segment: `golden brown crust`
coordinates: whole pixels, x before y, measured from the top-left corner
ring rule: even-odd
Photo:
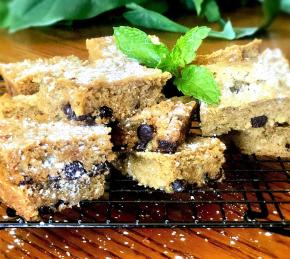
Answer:
[[[164,152],[167,150],[160,150],[159,143],[161,142],[171,144],[176,148],[182,143],[183,143],[189,127],[191,116],[196,104],[192,97],[175,97],[163,101],[158,104],[152,106],[144,109],[132,117],[120,122],[120,131],[116,133],[122,136],[115,136],[122,140],[121,141],[120,145],[125,147],[129,151],[135,150],[139,145],[139,150],[154,151],[160,151]],[[142,124],[152,128],[152,138],[145,143],[138,138],[138,129]]]
[[[126,159],[117,161],[115,164],[119,170],[137,180],[139,184],[156,189],[160,189],[170,193],[174,191],[171,184],[176,180],[183,180],[189,183],[198,185],[199,186],[205,184],[206,177],[213,179],[218,178],[221,167],[225,160],[223,153],[225,149],[225,145],[218,139],[214,138],[195,138],[187,140],[187,142],[180,146],[177,152],[173,154],[164,154],[157,152],[136,152],[130,153]]]
[[[229,135],[229,138],[232,139],[236,146],[240,149],[242,153],[250,155],[255,154],[258,156],[266,156],[275,157],[290,158],[290,129],[289,125],[284,127],[280,126],[271,127],[263,128],[251,129],[241,132],[236,132]]]
[[[194,63],[201,65],[205,65],[217,63],[239,62],[240,62],[254,58],[255,58],[260,54],[261,50],[261,46],[262,40],[256,39],[255,40],[250,42],[250,43],[243,45],[234,45],[214,52],[210,54],[202,55],[198,55]]]
[[[104,193],[104,174],[108,173],[109,168],[106,163],[111,161],[115,158],[110,140],[110,129],[104,126],[86,126],[74,125],[63,122],[37,123],[35,121],[25,120],[6,119],[0,121],[0,181],[1,185],[0,198],[9,206],[15,208],[18,214],[28,220],[33,219],[38,215],[37,208],[44,206],[52,206],[59,200],[63,200],[69,207],[77,204],[82,200],[97,199]],[[11,193],[12,198],[7,194]]]
[[[256,40],[244,46],[234,46],[218,51],[199,59],[214,75],[216,81],[221,91],[220,103],[217,105],[209,105],[202,102],[200,109],[201,128],[203,136],[214,136],[228,133],[232,130],[238,130],[238,131],[250,129],[251,127],[272,126],[276,123],[290,122],[290,104],[289,100],[290,88],[290,75],[289,64],[279,49],[267,49],[260,53],[259,49],[261,41]],[[255,121],[259,120],[264,118],[264,123],[261,122],[256,125]]]

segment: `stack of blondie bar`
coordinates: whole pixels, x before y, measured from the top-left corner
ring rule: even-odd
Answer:
[[[283,157],[285,158],[290,157],[290,74],[289,65],[279,49],[267,49],[261,52],[261,40],[256,40],[246,45],[229,47],[223,50],[220,50],[209,55],[199,56],[196,62],[208,67],[213,72],[218,83],[221,88],[221,101],[219,105],[209,105],[202,103],[200,107],[201,128],[203,136],[214,136],[227,135],[226,138],[230,138],[240,149],[244,153],[249,155],[254,154],[261,156]]]
[[[170,73],[142,66],[136,61],[127,57],[118,50],[111,36],[87,40],[89,59],[84,61],[74,56],[46,59],[30,60],[9,64],[0,64],[0,72],[6,84],[7,93],[0,97],[0,198],[9,206],[13,207],[19,215],[28,220],[36,219],[40,208],[44,206],[52,206],[59,209],[76,205],[82,200],[98,199],[104,194],[105,177],[109,172],[112,165],[144,186],[169,192],[176,192],[184,190],[186,184],[204,185],[208,179],[217,180],[222,178],[222,165],[225,160],[224,156],[225,144],[215,136],[227,134],[237,143],[243,152],[271,155],[289,156],[289,130],[288,125],[290,116],[289,97],[289,69],[286,61],[278,50],[259,52],[259,40],[244,46],[236,46],[204,56],[198,56],[196,63],[207,66],[214,74],[222,92],[221,103],[217,105],[198,104],[192,97],[179,97],[165,98],[162,91],[166,83],[171,77]],[[202,136],[190,136],[189,133],[193,114],[200,110]]]
[[[117,50],[112,37],[87,40],[89,60],[84,61],[74,56],[32,60],[0,65],[0,72],[5,82],[7,93],[1,97],[0,106],[0,198],[9,206],[13,207],[19,215],[28,220],[38,219],[39,209],[45,206],[61,209],[76,205],[82,200],[98,199],[104,194],[105,177],[112,163],[125,174],[129,174],[142,185],[170,192],[183,190],[185,182],[203,185],[207,178],[215,179],[221,175],[221,166],[224,161],[223,152],[225,148],[224,144],[216,138],[191,138],[187,137],[196,102],[190,97],[175,97],[167,100],[162,93],[164,84],[172,76],[167,72],[142,66],[136,61],[128,58]]]

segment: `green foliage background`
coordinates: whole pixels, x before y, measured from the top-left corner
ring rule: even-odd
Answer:
[[[231,40],[253,35],[269,26],[279,11],[290,14],[290,0],[188,0],[106,0],[0,0],[0,28],[4,28],[8,30],[12,33],[29,27],[48,26],[61,22],[67,22],[92,18],[104,13],[117,9],[124,10],[123,15],[124,19],[135,26],[167,31],[184,33],[191,29],[183,25],[176,23],[172,17],[176,17],[175,12],[181,15],[185,13],[201,17],[212,23],[217,23],[220,27],[219,31],[211,31],[209,36]],[[260,4],[264,14],[264,18],[259,27],[247,27],[241,28],[233,26],[230,20],[224,20],[221,10],[223,10],[222,6],[238,8],[247,5],[254,5]]]

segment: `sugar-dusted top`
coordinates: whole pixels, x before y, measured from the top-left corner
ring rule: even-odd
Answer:
[[[34,143],[40,143],[43,141],[57,142],[60,141],[68,141],[72,139],[87,139],[93,136],[99,136],[108,135],[110,132],[110,128],[100,125],[93,126],[89,126],[73,125],[68,123],[62,122],[39,123],[27,119],[21,120],[9,119],[7,120],[0,120],[0,149],[5,150],[12,149]]]
[[[208,64],[207,67],[213,72],[218,83],[221,89],[221,103],[216,107],[220,108],[229,107],[237,107],[246,104],[262,100],[276,99],[289,97],[290,91],[290,74],[289,65],[287,61],[284,57],[280,49],[266,49],[255,57],[247,58],[234,62],[231,61],[212,64]],[[208,106],[204,103],[201,104],[201,112],[206,112]],[[213,108],[216,106],[209,106]]]
[[[32,82],[40,83],[44,82],[47,83],[51,80],[56,79],[67,79],[79,85],[84,86],[94,83],[96,81],[104,81],[109,83],[127,78],[143,79],[145,77],[157,77],[161,75],[162,71],[158,69],[148,68],[139,64],[137,61],[129,58],[116,49],[116,45],[112,41],[112,37],[106,37],[97,39],[97,42],[103,42],[94,48],[94,51],[105,54],[98,59],[90,62],[88,61],[84,61],[75,56],[61,57],[56,57],[48,59],[26,60],[16,63],[4,64],[0,64],[0,74],[8,76],[12,78],[16,81],[20,81],[28,77]],[[166,73],[167,77],[170,78],[170,74]]]
[[[222,142],[217,138],[212,137],[214,138],[206,137],[208,138],[202,137],[198,137],[194,138],[190,138],[182,145],[180,147],[179,151],[188,150],[192,151],[196,151],[200,149],[206,148],[207,149],[211,149],[214,147],[219,147],[219,149],[223,150],[227,149],[226,148],[223,142]]]
[[[30,60],[26,59],[26,60],[16,63],[0,64],[0,72],[8,76],[13,78],[15,81],[19,81],[27,77],[32,77],[34,82],[38,82],[45,76],[49,76],[49,74],[54,75],[52,76],[58,77],[62,75],[68,68],[73,68],[75,69],[86,65],[89,61],[84,61],[75,56],[74,55],[64,57],[58,56],[52,58],[46,59],[38,58],[40,59]]]

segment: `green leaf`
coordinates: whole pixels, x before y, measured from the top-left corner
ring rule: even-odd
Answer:
[[[197,14],[200,15],[201,13],[203,0],[191,0],[194,4]]]
[[[9,20],[10,19],[8,5],[10,1],[11,0],[4,0],[0,1],[0,28],[6,28],[8,26]]]
[[[290,0],[281,0],[280,8],[282,11],[287,13],[290,14]]]
[[[209,104],[215,104],[219,103],[221,93],[219,88],[215,80],[213,75],[206,67],[193,65],[189,65],[183,69],[181,73],[181,78],[174,79],[174,82],[178,88],[183,94],[188,96],[192,96]]]
[[[217,31],[211,30],[209,34],[210,37],[216,38],[220,38],[224,39],[231,40],[235,39],[236,35],[236,34],[230,21],[228,21],[224,26],[223,31]]]
[[[260,30],[266,29],[272,22],[278,13],[280,9],[280,0],[263,0],[263,4],[262,5],[264,16],[264,20],[259,29]]]
[[[153,0],[149,0],[147,1],[143,4],[141,5],[145,8],[159,13],[163,13],[167,11],[168,11],[169,6],[166,0],[159,0],[157,1]]]
[[[254,34],[258,31],[258,27],[235,27],[235,29],[232,25],[231,21],[227,21],[224,26],[223,31],[215,31],[211,30],[209,34],[210,37],[216,38],[220,38],[230,40],[242,38],[248,36],[250,36]]]
[[[178,70],[186,65],[190,63],[195,59],[197,50],[201,44],[203,39],[207,37],[210,31],[210,28],[203,26],[201,27],[195,27],[188,31],[185,35],[180,37],[177,41],[175,45],[170,53],[165,60],[158,66],[178,76]]]
[[[153,43],[149,36],[142,31],[138,29],[125,26],[121,26],[119,27],[114,27],[114,37],[117,45],[120,50],[129,57],[135,59],[139,61],[139,63],[143,64],[148,67],[157,67],[160,62],[168,55],[169,51],[165,45],[161,43],[157,44]]]
[[[59,21],[66,20],[78,20],[91,18],[105,12],[125,5],[133,1],[131,0],[81,0],[83,1],[75,0],[12,0],[9,6],[9,10],[11,15],[11,18],[9,26],[10,32],[14,32],[18,30],[30,27],[39,26],[45,26],[53,24]],[[144,2],[140,0],[134,2]]]
[[[194,0],[181,0],[182,4],[184,4],[187,10],[193,11],[196,10],[195,3],[194,5]]]
[[[245,37],[254,35],[259,29],[258,27],[235,27],[234,30],[236,34],[236,39],[244,38]]]
[[[186,27],[177,23],[158,13],[144,8],[136,4],[132,3],[125,6],[133,10],[129,11],[128,11],[123,14],[124,18],[130,22],[132,24],[137,26],[141,26],[146,28],[162,30],[164,31],[179,32],[183,33],[189,30],[190,29]]]
[[[220,20],[221,18],[220,11],[218,6],[216,2],[216,0],[206,0],[203,2],[202,13],[205,16],[209,22],[216,22]]]

